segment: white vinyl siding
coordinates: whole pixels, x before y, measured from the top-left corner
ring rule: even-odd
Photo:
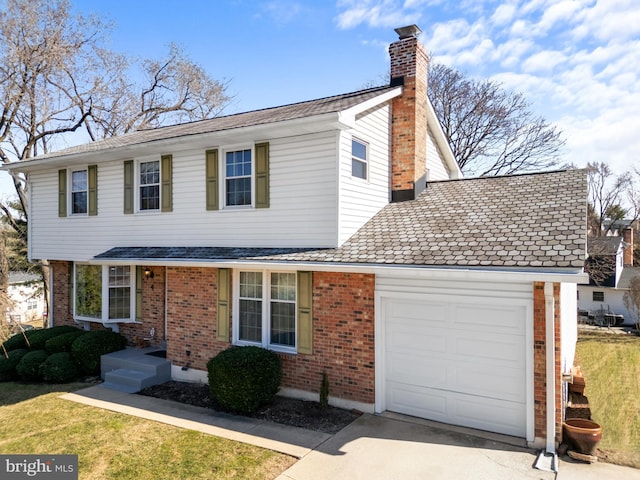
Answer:
[[[343,243],[389,202],[389,169],[390,141],[388,133],[390,118],[389,104],[369,110],[358,117],[357,126],[351,131],[342,132],[340,140],[340,224],[339,243]],[[368,178],[364,180],[352,176],[352,142],[354,138],[367,143],[368,149]]]
[[[428,131],[427,146],[427,157],[428,181],[447,180],[450,178],[442,154],[435,141],[432,130],[429,127]]]
[[[31,186],[31,258],[86,261],[96,255],[116,246],[152,245],[157,246],[199,246],[210,245],[236,247],[331,247],[337,245],[338,230],[337,223],[337,130],[270,140],[270,209],[256,209],[207,211],[205,195],[205,149],[173,150],[173,212],[161,215],[137,215],[130,217],[123,214],[123,163],[125,159],[101,163],[98,171],[99,179],[100,210],[98,215],[73,219],[59,218],[57,209],[58,187],[58,169],[52,169],[46,173],[34,172],[30,174]],[[158,158],[157,154],[134,158],[137,162]],[[224,145],[211,144],[210,148],[224,148]]]

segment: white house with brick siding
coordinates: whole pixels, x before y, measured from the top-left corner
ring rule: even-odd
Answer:
[[[176,380],[205,380],[206,361],[232,345],[258,345],[279,352],[284,366],[283,395],[317,399],[323,371],[328,373],[331,404],[373,412],[389,411],[516,436],[551,450],[560,438],[565,386],[562,375],[573,365],[576,336],[576,285],[588,280],[583,272],[586,246],[586,174],[579,170],[464,180],[427,99],[427,55],[414,26],[396,30],[400,37],[390,45],[391,85],[299,103],[133,133],[36,157],[6,167],[28,176],[30,198],[29,257],[50,261],[52,323],[119,330],[133,342],[154,330],[153,344],[165,346]]]

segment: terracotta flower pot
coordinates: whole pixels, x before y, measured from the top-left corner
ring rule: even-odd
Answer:
[[[579,453],[586,455],[593,455],[597,445],[601,439],[602,433],[602,427],[598,424],[590,420],[579,418],[574,418],[570,419],[566,419],[563,425],[563,434],[564,438],[571,449]]]

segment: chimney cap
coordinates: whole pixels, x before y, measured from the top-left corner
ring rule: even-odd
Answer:
[[[399,36],[401,40],[406,38],[417,37],[422,31],[417,25],[413,24],[408,26],[396,28],[395,31]]]

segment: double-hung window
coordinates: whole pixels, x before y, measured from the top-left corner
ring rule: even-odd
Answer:
[[[260,271],[241,271],[235,276],[236,282],[235,292],[237,292],[234,325],[235,342],[241,344],[252,344],[276,350],[287,351],[296,351],[296,273]]]
[[[252,204],[252,150],[249,149],[225,152],[225,189],[226,195],[225,202],[226,206],[243,206]]]
[[[160,210],[160,161],[139,162],[139,211]]]
[[[133,300],[135,296],[131,291],[134,284],[132,277],[132,270],[130,266],[104,266],[98,265],[76,264],[74,280],[74,318],[81,320],[91,320],[105,322],[130,321],[135,311]]]
[[[78,214],[88,214],[88,173],[86,169],[76,170],[71,171],[71,213],[75,215]]]
[[[352,141],[352,176],[357,178],[366,179],[368,178],[368,165],[367,144],[355,138]]]

